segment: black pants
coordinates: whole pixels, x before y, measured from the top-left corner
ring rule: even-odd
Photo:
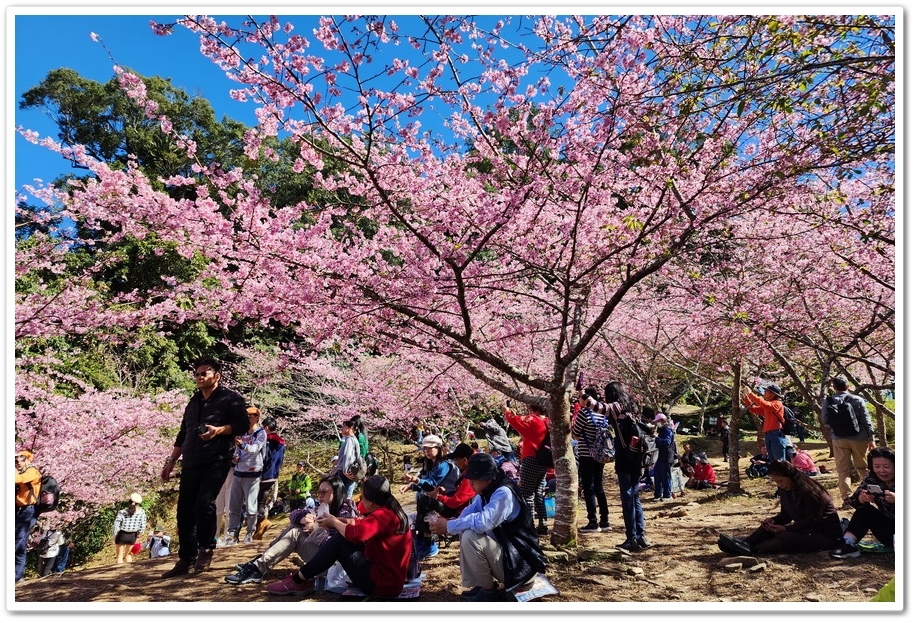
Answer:
[[[232,466],[231,460],[227,458],[211,462],[192,466],[184,466],[181,473],[177,506],[177,525],[179,544],[178,555],[180,559],[193,563],[197,556],[198,548],[213,549],[216,544],[216,508],[215,501],[224,482]]]
[[[331,536],[320,548],[308,562],[300,567],[299,574],[306,579],[312,579],[332,566],[339,561],[350,579],[351,583],[367,595],[372,595],[376,586],[370,576],[371,568],[371,563],[364,555],[362,546],[351,542],[335,531]]]
[[[832,536],[817,532],[792,532],[786,531],[778,533],[772,533],[760,527],[745,540],[749,543],[755,553],[763,554],[786,553],[796,553],[822,551],[830,549],[836,545],[838,535]]]
[[[870,504],[856,509],[847,527],[847,531],[853,534],[858,542],[870,531],[879,542],[888,547],[894,547],[895,527],[895,519],[884,514],[874,506]]]

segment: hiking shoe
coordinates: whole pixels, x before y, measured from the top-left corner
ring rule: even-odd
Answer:
[[[638,549],[638,545],[636,543],[635,539],[629,538],[622,543],[621,543],[616,546],[617,548],[625,550],[632,551],[635,549]]]
[[[200,549],[197,556],[194,566],[195,571],[200,572],[209,571],[214,551],[211,547],[204,549]]]
[[[651,548],[652,544],[645,539],[645,537],[637,537],[635,541],[636,544],[640,550]]]
[[[549,534],[549,530],[546,524],[542,524],[538,526],[537,525],[536,532],[538,535],[547,535]]]
[[[430,558],[436,556],[439,552],[439,548],[437,542],[432,539],[426,539],[420,538],[415,541],[417,557],[420,559]]]
[[[660,497],[655,497],[650,501],[655,502],[659,502],[663,499]]]
[[[598,523],[594,522],[589,522],[588,524],[579,528],[579,532],[584,533],[588,533],[601,532]]]
[[[180,558],[171,570],[167,571],[160,576],[164,579],[167,579],[188,574],[192,564],[188,561]]]
[[[236,539],[233,536],[229,535],[231,536],[227,536],[223,542],[224,547],[236,545],[237,543]]]
[[[673,501],[673,497],[669,497],[662,497],[660,501],[663,502],[669,502]]]
[[[609,523],[610,522],[602,522],[598,524],[599,530],[602,532],[609,532],[611,531],[611,527]]]
[[[236,585],[252,583],[261,583],[263,580],[263,575],[254,563],[249,562],[244,564],[241,569],[234,574],[229,575],[225,577],[225,582]]]
[[[302,583],[299,583],[294,580],[295,573],[288,575],[285,579],[267,585],[267,590],[271,595],[282,596],[305,596],[314,592],[314,583],[312,579]]]
[[[742,539],[724,534],[720,534],[718,540],[718,546],[720,550],[724,552],[741,556],[752,556],[753,554],[751,546],[747,542]]]
[[[262,540],[264,535],[267,530],[274,523],[265,518],[264,517],[259,523],[253,537],[254,540]]]
[[[245,544],[249,544],[252,543],[253,537],[254,536],[250,533],[248,533],[245,538],[244,541]]]
[[[857,545],[849,543],[846,539],[842,539],[842,543],[836,548],[830,551],[829,555],[834,558],[840,559],[860,557],[860,551]]]

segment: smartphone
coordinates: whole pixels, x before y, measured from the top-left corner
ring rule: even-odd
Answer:
[[[867,486],[867,492],[874,496],[879,496],[884,495],[884,490],[879,486],[881,485],[869,484]]]

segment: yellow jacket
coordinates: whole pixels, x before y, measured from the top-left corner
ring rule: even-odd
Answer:
[[[37,502],[41,483],[41,475],[37,468],[30,466],[22,472],[17,473],[15,477],[16,497],[16,506],[26,506],[35,504]]]

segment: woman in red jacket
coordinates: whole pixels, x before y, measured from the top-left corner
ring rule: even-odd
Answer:
[[[715,470],[710,466],[707,454],[703,452],[696,455],[697,461],[692,477],[687,480],[686,487],[693,489],[717,488]]]
[[[412,546],[412,540],[407,517],[397,500],[391,495],[389,481],[380,475],[373,475],[363,481],[361,505],[366,509],[366,516],[354,519],[342,519],[331,515],[315,520],[322,527],[335,530],[339,533],[328,540],[309,561],[285,579],[268,585],[269,594],[276,595],[304,596],[314,592],[314,578],[339,561],[353,584],[367,595],[388,598],[399,596],[406,581]]]
[[[522,496],[532,515],[536,520],[536,530],[539,535],[548,535],[548,528],[546,523],[547,515],[544,499],[546,473],[549,467],[539,464],[536,459],[538,449],[548,433],[548,419],[542,407],[537,404],[529,405],[529,414],[520,416],[512,411],[508,399],[504,411],[504,416],[509,425],[521,435],[521,444],[519,476],[519,486]]]

